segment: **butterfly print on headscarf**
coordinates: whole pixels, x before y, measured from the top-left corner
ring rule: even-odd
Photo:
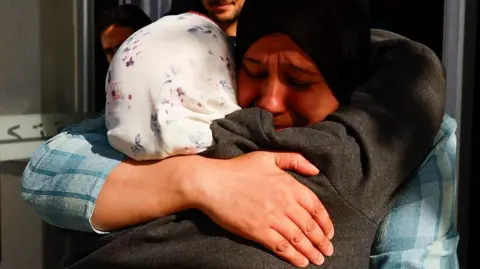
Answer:
[[[111,95],[113,100],[116,101],[121,100],[122,98],[122,94],[114,89],[114,90],[111,91]]]
[[[189,135],[189,140],[193,142],[195,144],[195,148],[198,149],[202,148],[207,147],[207,143],[204,141],[205,135],[204,131],[196,130],[195,133]]]
[[[176,68],[172,66],[171,68],[170,66],[170,70],[169,72],[165,72],[165,76],[166,78],[163,83],[165,84],[169,84],[170,83],[173,81],[173,77],[175,77],[179,72],[179,70],[175,69]]]
[[[135,62],[134,63],[133,57],[129,57],[131,58],[126,62],[126,67],[132,67],[133,66]]]
[[[183,89],[179,87],[179,88],[176,89],[176,90],[178,97],[186,96],[185,95],[185,93]]]
[[[126,41],[127,46],[129,44],[130,44],[133,39],[134,39],[135,35],[133,35],[129,37]]]
[[[141,143],[141,138],[140,134],[136,134],[138,135],[135,137],[134,145],[131,148],[132,151],[134,155],[136,155],[140,152],[145,152],[145,148],[144,147]]]
[[[198,25],[193,27],[192,27],[188,29],[188,32],[193,33],[204,33],[202,34],[212,35],[212,36],[215,40],[217,37],[215,33],[214,33],[212,29],[209,25],[199,26]]]
[[[228,84],[227,80],[220,80],[219,83],[223,88],[230,88]]]
[[[193,27],[188,29],[188,32],[193,33],[195,33],[203,31],[203,30],[204,29],[199,26],[195,26]]]
[[[158,108],[151,116],[150,123],[150,127],[153,132],[155,136],[160,137],[161,135],[161,127],[158,121]]]
[[[234,72],[235,65],[234,64],[230,59],[230,58],[227,57],[226,60],[226,66],[228,69],[229,70]]]

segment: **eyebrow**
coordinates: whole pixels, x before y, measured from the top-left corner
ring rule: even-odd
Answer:
[[[317,75],[319,74],[318,71],[310,69],[311,68],[304,67],[300,67],[291,63],[289,63],[288,66],[289,67],[294,70],[300,72],[311,75]]]
[[[301,67],[289,61],[288,62],[287,66],[292,69],[298,72],[300,72],[306,74],[315,76],[319,75],[319,73],[314,67],[308,68],[310,67]],[[245,57],[244,60],[245,61],[260,65],[266,64],[264,62],[258,59],[251,58],[249,57]]]

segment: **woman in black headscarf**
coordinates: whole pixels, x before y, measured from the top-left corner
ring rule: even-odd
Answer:
[[[333,241],[336,254],[324,264],[329,268],[367,268],[370,248],[379,224],[396,199],[400,189],[420,166],[430,151],[444,114],[445,94],[445,80],[442,66],[433,52],[424,46],[393,34],[380,31],[370,31],[369,6],[366,0],[302,0],[294,2],[286,1],[252,0],[246,2],[239,20],[237,35],[238,100],[242,107],[255,106],[262,109],[243,110],[212,126],[218,145],[212,157],[230,157],[253,150],[264,149],[300,152],[323,172],[320,176],[306,178],[296,175],[297,179],[312,190],[321,200],[333,221],[336,235]],[[311,240],[300,243],[290,241],[296,250],[315,263],[314,253],[310,251],[310,243],[318,243],[313,235],[304,229],[304,235]],[[296,227],[285,222],[285,227],[274,229],[286,239],[292,238]],[[289,252],[272,249],[279,255],[300,266]],[[238,150],[235,154],[222,152],[227,148],[232,152],[232,143]],[[290,218],[298,227],[302,227],[301,220]],[[319,247],[324,254],[329,252]],[[244,137],[244,141],[234,135]]]
[[[295,2],[283,1],[253,0],[246,2],[241,17],[242,21],[237,30],[238,41],[236,51],[240,68],[245,54],[251,46],[262,38],[276,33],[288,36],[314,63],[328,82],[329,86],[334,92],[337,98],[344,104],[348,103],[350,92],[368,77],[370,50],[370,33],[369,6],[367,1],[363,0],[318,1],[312,0],[307,0]]]

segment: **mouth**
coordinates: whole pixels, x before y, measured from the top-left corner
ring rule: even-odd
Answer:
[[[223,12],[227,10],[228,10],[228,9],[230,5],[231,4],[227,4],[225,5],[215,5],[211,7],[212,11],[212,12],[216,13],[214,12]]]
[[[274,117],[273,122],[274,129],[277,131],[292,127],[293,125],[294,127],[294,120],[291,116],[287,114],[282,114],[284,115],[281,115]]]
[[[233,5],[233,1],[213,1],[209,3],[213,12],[222,12],[226,10],[232,5]]]

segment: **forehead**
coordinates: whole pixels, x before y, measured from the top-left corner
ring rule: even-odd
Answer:
[[[276,33],[265,36],[261,38],[251,45],[247,52],[247,53],[252,54],[275,54],[287,52],[292,52],[305,55],[304,51],[289,37],[284,34]]]
[[[281,55],[281,59],[285,60],[292,64],[306,68],[311,69],[317,69],[316,65],[304,51],[288,36],[284,34],[276,33],[265,36],[261,38],[251,45],[247,52],[246,51],[245,57],[261,61],[268,61],[269,56],[274,56]]]

